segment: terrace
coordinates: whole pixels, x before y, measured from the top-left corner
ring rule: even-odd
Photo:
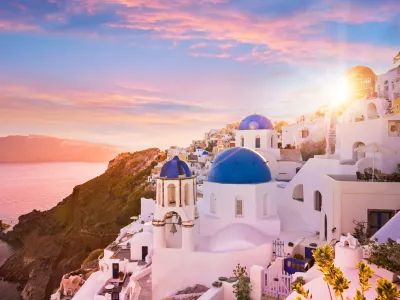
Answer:
[[[109,280],[103,285],[98,294],[100,296],[106,296],[106,294],[110,294],[112,295],[117,294],[121,296],[121,291],[123,294],[121,298],[120,296],[120,299],[124,299],[130,279],[130,275],[128,274],[122,279],[124,280],[113,279]]]

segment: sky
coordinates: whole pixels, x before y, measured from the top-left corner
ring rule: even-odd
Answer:
[[[358,65],[370,66],[377,74],[385,73],[391,66],[392,59],[400,49],[400,0],[286,0],[0,0],[0,136],[15,134],[37,134],[124,146],[133,150],[154,147],[166,148],[172,145],[188,146],[193,139],[201,139],[206,131],[239,121],[246,116],[255,113],[262,114],[273,120],[292,120],[302,114],[311,112],[335,98],[338,82],[348,68]]]

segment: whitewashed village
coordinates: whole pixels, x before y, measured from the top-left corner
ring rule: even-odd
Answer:
[[[79,275],[65,274],[58,291],[50,299],[98,300],[171,299],[235,300],[234,286],[238,280],[233,271],[239,265],[246,268],[250,288],[250,299],[295,299],[300,295],[290,287],[299,277],[315,299],[335,299],[334,291],[328,287],[313,258],[313,252],[318,246],[331,245],[335,253],[334,260],[350,283],[345,295],[352,298],[359,286],[357,263],[368,260],[372,250],[357,237],[356,225],[365,224],[370,238],[375,239],[378,246],[393,241],[400,243],[400,172],[400,53],[394,57],[392,66],[385,74],[377,75],[368,67],[354,67],[344,74],[349,87],[349,96],[340,112],[330,108],[299,118],[295,123],[276,128],[268,116],[252,114],[222,129],[214,129],[205,134],[204,139],[196,140],[187,148],[173,146],[165,152],[148,179],[156,191],[156,199],[141,199],[141,215],[132,217],[132,223],[121,229],[118,238],[105,249],[98,259],[98,270],[85,280]],[[365,294],[365,299],[377,299],[376,287],[378,278],[385,278],[399,287],[399,273],[387,266],[370,263],[374,273],[369,282],[373,285]],[[314,154],[310,159],[304,159],[303,146],[323,145],[324,154]]]

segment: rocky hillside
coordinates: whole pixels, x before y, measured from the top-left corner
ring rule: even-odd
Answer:
[[[0,276],[12,281],[21,283],[24,287],[22,294],[24,299],[36,300],[47,299],[53,291],[59,284],[62,275],[72,270],[78,269],[83,261],[92,250],[104,247],[115,239],[120,228],[130,223],[130,216],[140,214],[140,197],[154,197],[155,193],[148,184],[146,180],[156,162],[160,149],[150,149],[139,152],[122,154],[110,162],[108,170],[103,174],[81,185],[75,187],[71,195],[66,198],[55,207],[45,212],[34,211],[19,218],[19,223],[8,233],[3,238],[17,246],[17,250],[0,269]]]

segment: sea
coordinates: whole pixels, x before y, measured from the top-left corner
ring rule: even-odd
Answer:
[[[19,164],[0,164],[0,220],[12,226],[17,224],[19,216],[30,212],[35,209],[42,211],[50,209],[66,197],[71,194],[74,186],[81,184],[103,173],[107,168],[107,163],[64,162],[66,163],[41,163]],[[18,300],[20,292],[15,284],[5,282],[0,279],[0,300]],[[12,247],[4,242],[0,240],[0,264],[1,266],[14,251]]]

